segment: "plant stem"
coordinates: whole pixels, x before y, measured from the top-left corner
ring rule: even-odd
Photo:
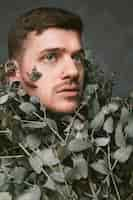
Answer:
[[[92,181],[89,182],[89,183],[91,191],[93,195],[93,199],[95,200],[99,200],[98,199],[97,195],[94,189],[94,187]]]
[[[69,127],[69,131],[68,131],[65,139],[65,143],[66,145],[71,134],[71,130],[73,126],[75,120],[78,114],[78,117],[80,113],[79,112],[84,106],[84,104],[81,104],[78,109],[75,113],[75,114],[71,122]]]

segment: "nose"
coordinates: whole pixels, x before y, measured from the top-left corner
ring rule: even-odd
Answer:
[[[79,71],[78,67],[75,63],[73,59],[72,60],[71,56],[67,56],[64,60],[64,62],[63,67],[64,65],[63,70],[63,78],[67,78],[78,79],[79,75]]]

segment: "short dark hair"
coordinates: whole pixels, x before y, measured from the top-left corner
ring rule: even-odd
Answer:
[[[10,29],[8,35],[8,53],[9,59],[11,59],[15,58],[19,55],[22,50],[22,46],[24,41],[29,33],[36,30],[36,34],[40,34],[46,29],[54,27],[69,30],[75,30],[82,34],[83,28],[82,20],[81,20],[80,16],[69,11],[63,10],[65,9],[50,7],[41,7],[39,8],[33,9],[25,13],[17,18],[15,23]]]

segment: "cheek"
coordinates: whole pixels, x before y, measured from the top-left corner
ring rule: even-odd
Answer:
[[[42,97],[47,99],[50,98],[52,99],[53,95],[54,97],[55,92],[55,88],[53,84],[53,80],[47,78],[47,77],[44,73],[41,78],[36,83],[38,92]]]

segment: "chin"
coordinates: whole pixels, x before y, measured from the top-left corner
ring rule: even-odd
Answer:
[[[78,106],[78,104],[76,103],[67,103],[69,104],[59,105],[59,106],[55,108],[55,112],[67,114],[72,113],[74,113]]]

